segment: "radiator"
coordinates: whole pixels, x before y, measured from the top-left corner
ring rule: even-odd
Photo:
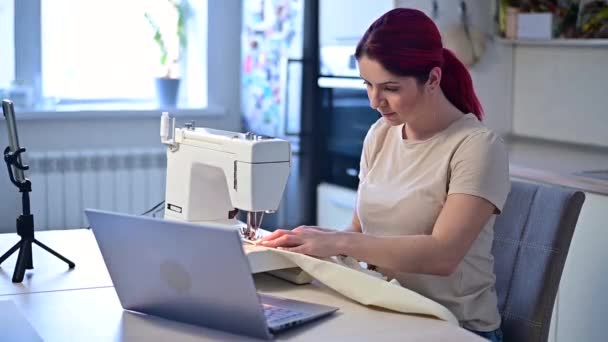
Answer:
[[[63,229],[79,228],[88,226],[84,213],[85,207],[134,214],[140,214],[164,200],[166,167],[166,149],[131,149],[129,150],[95,150],[27,153],[27,161],[31,169],[26,174],[32,180],[31,211],[34,215],[36,230]]]

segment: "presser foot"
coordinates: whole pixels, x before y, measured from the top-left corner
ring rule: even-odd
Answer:
[[[257,229],[252,228],[248,227],[242,227],[240,231],[243,239],[251,241],[255,241],[259,239],[260,237],[257,232]]]

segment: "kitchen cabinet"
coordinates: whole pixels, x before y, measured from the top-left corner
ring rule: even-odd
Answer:
[[[606,81],[608,77],[608,40],[570,40],[546,42],[514,42],[513,107],[513,133],[517,135],[567,142],[608,147],[608,98],[606,94]]]
[[[317,225],[326,228],[330,228],[340,230],[347,228],[351,224],[355,208],[357,193],[355,190],[327,183],[321,183],[317,189]]]
[[[586,193],[586,199],[580,214],[564,269],[560,285],[556,304],[553,330],[554,330],[553,342],[582,341],[598,341],[605,340],[605,322],[608,312],[608,274],[605,262],[608,258],[608,203],[608,195]]]

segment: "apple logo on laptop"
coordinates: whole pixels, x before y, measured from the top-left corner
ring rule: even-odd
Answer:
[[[175,261],[168,259],[162,261],[159,266],[160,276],[164,283],[171,289],[178,293],[184,293],[190,291],[192,285],[192,281],[190,275],[185,268]]]

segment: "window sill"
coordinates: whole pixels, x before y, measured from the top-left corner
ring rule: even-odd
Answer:
[[[122,110],[114,109],[109,110],[93,109],[76,109],[70,110],[67,106],[64,108],[59,108],[55,110],[22,110],[16,109],[16,115],[19,120],[50,120],[93,119],[135,119],[160,118],[162,111],[167,111],[175,118],[195,118],[206,117],[204,118],[222,117],[227,114],[225,108],[218,106],[208,106],[204,108],[188,108],[158,109],[126,109]]]

